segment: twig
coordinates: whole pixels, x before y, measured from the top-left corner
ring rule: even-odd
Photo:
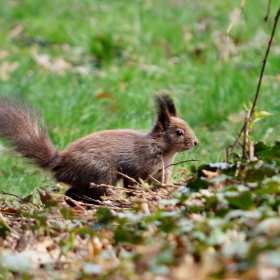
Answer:
[[[240,138],[245,128],[245,124],[244,122],[243,126],[240,131],[233,144],[228,147],[227,149],[231,149],[231,153],[235,147],[237,143],[242,147],[242,145],[239,140],[240,140]]]
[[[230,162],[229,161],[229,155],[230,157],[229,149],[232,147],[227,147],[226,150],[226,163]]]
[[[234,143],[226,148],[226,161],[228,164],[229,160],[230,154],[229,150],[231,149],[231,153],[232,152],[236,145],[237,144],[239,144],[242,148],[243,146],[241,142],[240,143],[240,138],[244,130],[245,126],[245,124],[244,124],[238,135],[235,140]]]
[[[250,161],[253,161],[254,159],[254,145],[253,141],[250,141],[249,146],[249,157]]]
[[[117,171],[116,173],[117,173],[126,178],[130,180],[136,184],[140,186],[140,185],[136,180],[132,178],[127,175]]]
[[[220,53],[219,60],[216,72],[217,77],[220,71],[223,55],[224,54],[225,44],[229,33],[240,15],[244,8],[244,7],[246,0],[241,0],[241,3],[239,9],[237,11],[235,16],[230,23],[227,29],[225,35],[224,33],[222,45]]]
[[[258,84],[254,99],[254,101],[252,107],[250,111],[250,119],[254,112],[259,95],[260,90],[263,76],[267,60],[274,36],[278,22],[280,14],[280,9],[279,7],[277,14],[276,14],[274,23],[271,35],[266,52],[261,70]],[[245,124],[244,122],[243,126],[240,131],[233,144],[226,149],[231,149],[231,153],[232,152],[236,145],[238,143],[241,136],[245,129]],[[228,160],[228,153],[226,156]]]
[[[155,182],[161,186],[166,186],[166,185],[159,181],[151,175],[149,175],[149,179],[153,180]]]
[[[165,169],[171,166],[173,166],[188,162],[190,162],[199,161],[195,159],[189,159],[191,160],[186,160],[174,163],[173,163],[169,165],[165,166]],[[159,169],[158,172],[162,171],[162,169]]]
[[[73,199],[68,196],[64,196],[64,199],[67,201],[72,202],[75,206],[79,207],[79,209],[83,210],[85,212],[87,211],[82,207],[84,204],[83,202],[77,201]]]
[[[248,124],[250,119],[250,112],[251,110],[249,109],[246,114],[245,116],[244,129],[244,138],[242,148],[243,152],[242,153],[242,158],[245,159],[247,158],[246,150],[246,146],[248,141],[249,132],[248,128]]]
[[[279,8],[275,18],[275,21],[273,27],[272,32],[268,45],[262,67],[258,84],[257,89],[252,107],[251,109],[250,116],[251,117],[254,112],[255,108],[258,98],[261,86],[262,81],[265,68],[267,60],[274,36],[278,22],[280,14],[280,8]]]
[[[1,191],[1,194],[12,196],[13,196],[21,200],[22,202],[22,198],[14,194],[5,192],[6,191]]]
[[[264,18],[264,21],[267,22],[268,20],[268,19],[270,12],[271,4],[271,0],[269,0],[268,3],[267,12]]]
[[[118,187],[114,186],[105,184],[100,184],[90,183],[90,188],[105,188],[103,187],[108,188],[114,189]]]

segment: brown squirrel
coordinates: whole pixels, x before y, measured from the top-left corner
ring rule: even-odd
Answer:
[[[58,151],[53,144],[48,135],[44,121],[40,113],[28,103],[0,96],[0,136],[9,141],[22,156],[31,159],[34,164],[46,170],[50,171],[56,180],[71,185],[65,195],[77,200],[81,200],[86,197],[98,199],[103,195],[109,195],[108,189],[103,187],[92,187],[91,183],[98,185],[105,184],[115,186],[118,180],[123,179],[124,188],[134,183],[129,177],[139,182],[139,179],[148,180],[150,175],[161,182],[164,173],[163,183],[167,183],[172,171],[171,165],[177,153],[189,150],[199,143],[193,131],[178,115],[172,99],[168,94],[155,95],[155,102],[157,109],[157,117],[154,125],[150,132],[146,133],[139,131],[124,129],[99,131],[76,140],[62,151]]]

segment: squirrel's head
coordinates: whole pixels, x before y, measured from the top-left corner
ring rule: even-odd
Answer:
[[[151,132],[151,135],[159,140],[164,147],[167,152],[181,152],[186,151],[192,148],[198,144],[198,140],[196,136],[193,131],[185,121],[178,117],[176,108],[172,99],[168,94],[164,93],[165,94],[155,94],[155,102],[157,110],[157,115],[156,122]]]

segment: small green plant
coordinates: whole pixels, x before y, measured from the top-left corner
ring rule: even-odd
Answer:
[[[97,64],[101,66],[102,64],[110,62],[114,59],[119,59],[122,55],[123,48],[120,40],[115,37],[113,33],[105,32],[104,33],[100,33],[92,37],[90,41],[89,50],[91,55],[93,55],[96,60]]]
[[[253,134],[252,132],[253,128],[257,122],[268,117],[272,115],[271,113],[262,110],[258,110],[256,106],[252,114],[251,112],[252,112],[253,105],[250,101],[248,106],[244,103],[243,102],[243,106],[246,112],[244,127],[243,133],[242,134],[240,138],[240,140],[242,144],[241,145],[243,148],[243,153],[242,157],[245,158],[253,159],[254,157],[254,152],[253,147],[255,140],[254,142]]]

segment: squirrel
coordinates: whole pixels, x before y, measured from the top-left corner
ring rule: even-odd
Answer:
[[[185,121],[178,117],[177,110],[171,97],[166,93],[154,95],[157,115],[154,125],[149,133],[127,129],[105,130],[93,133],[83,137],[68,145],[64,150],[60,151],[53,144],[47,132],[45,123],[40,112],[29,103],[5,97],[0,97],[0,136],[9,142],[21,156],[30,159],[32,163],[45,170],[50,171],[56,181],[65,183],[71,186],[64,195],[76,200],[85,201],[86,196],[97,201],[101,196],[111,194],[107,187],[99,187],[95,185],[107,185],[116,186],[117,182],[122,179],[124,187],[134,184],[133,180],[149,180],[150,176],[167,185],[172,171],[172,165],[175,155],[179,152],[185,152],[198,144],[198,140],[193,131]]]

